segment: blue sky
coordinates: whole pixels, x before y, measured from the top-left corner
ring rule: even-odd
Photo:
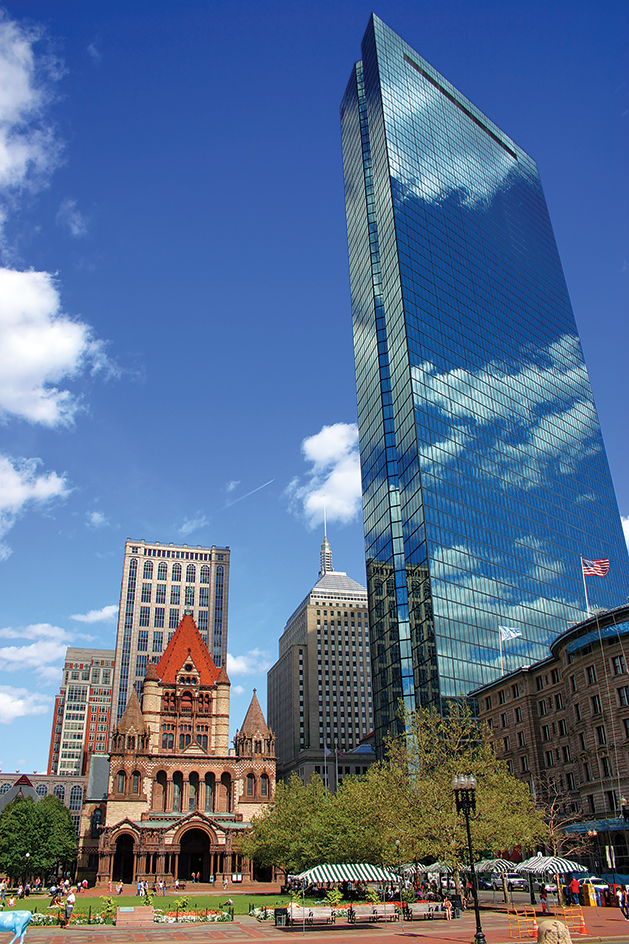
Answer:
[[[206,2],[35,1],[7,4],[0,28],[0,407],[2,414],[0,453],[0,764],[3,770],[44,770],[47,761],[52,701],[66,644],[113,647],[124,538],[229,545],[232,550],[229,639],[233,729],[241,722],[254,685],[265,704],[265,676],[285,621],[316,580],[324,493],[336,567],[365,582],[355,429],[356,413],[338,107],[371,10],[364,2]],[[627,319],[629,265],[626,151],[629,98],[626,9],[620,2],[386,2],[374,11],[537,160],[582,339],[622,514],[629,517]]]

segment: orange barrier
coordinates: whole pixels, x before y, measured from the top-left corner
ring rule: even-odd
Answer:
[[[511,910],[507,910],[510,937],[519,939],[520,940],[527,937],[537,938],[537,924],[536,913],[534,909],[526,906],[523,911]]]

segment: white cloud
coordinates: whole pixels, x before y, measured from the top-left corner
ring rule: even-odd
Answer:
[[[61,663],[65,656],[66,649],[72,640],[70,634],[62,628],[45,623],[16,628],[8,627],[0,630],[0,638],[25,640],[30,641],[28,645],[8,646],[0,647],[0,669],[7,672],[20,672],[26,670],[33,670],[45,681],[60,680],[60,665],[56,668],[53,663]]]
[[[58,225],[63,226],[67,226],[72,236],[76,238],[81,238],[87,235],[88,229],[88,218],[77,209],[77,201],[66,197],[62,202],[56,217]]]
[[[240,483],[240,480],[232,480],[227,483],[226,487],[226,491],[229,493],[233,491]]]
[[[240,696],[244,694],[245,690],[244,686],[239,685],[235,685],[237,686],[232,687],[231,691],[232,695]]]
[[[621,518],[622,524],[625,540],[629,548],[629,516],[622,516]]]
[[[3,15],[0,21],[0,187],[8,198],[25,188],[34,191],[45,185],[50,174],[59,165],[62,148],[46,115],[46,108],[52,99],[54,83],[62,74],[60,64],[50,57],[43,54],[35,55],[34,47],[42,38],[42,29],[24,27]]]
[[[7,686],[0,686],[0,724],[9,724],[20,717],[46,714],[55,699],[34,692],[30,692],[26,689]]]
[[[184,537],[197,530],[209,524],[206,516],[200,512],[197,512],[197,517],[191,519],[186,517],[183,523],[178,530]]]
[[[357,424],[337,423],[323,428],[318,433],[302,441],[302,452],[306,461],[312,463],[306,483],[302,484],[297,476],[286,489],[293,509],[299,508],[312,528],[322,521],[325,508],[328,521],[349,522],[361,511],[361,481]]]
[[[87,526],[93,529],[98,529],[104,527],[109,526],[110,521],[102,512],[96,511],[86,513],[86,522]]]
[[[60,299],[52,276],[45,272],[23,272],[0,268],[0,413],[11,414],[31,422],[51,427],[71,423],[80,405],[75,396],[59,386],[63,380],[74,378],[89,366],[92,374],[104,369],[110,375],[117,373],[117,368],[107,359],[103,342],[94,339],[90,326],[70,318],[60,311]]]
[[[97,46],[97,40],[96,40],[89,44],[87,48],[87,52],[90,57],[95,65],[99,64],[102,58],[102,55]]]
[[[228,676],[257,675],[261,674],[267,671],[271,664],[268,652],[256,648],[240,656],[234,656],[228,653],[227,658],[227,670]]]
[[[36,459],[23,459],[13,460],[0,455],[0,540],[14,524],[18,516],[26,507],[33,505],[41,507],[55,498],[61,498],[68,494],[67,480],[53,471],[37,475],[37,468],[42,460]],[[6,559],[12,551],[3,543],[0,543],[0,560]]]
[[[76,621],[90,624],[100,622],[113,622],[118,612],[118,605],[107,605],[98,610],[92,610],[85,614],[76,614],[69,617]]]

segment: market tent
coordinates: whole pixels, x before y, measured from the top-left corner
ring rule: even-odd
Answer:
[[[427,865],[420,864],[417,871],[422,874],[430,874],[435,873],[450,874],[454,872],[454,869],[449,865],[444,862],[438,861],[437,862]],[[461,870],[465,868],[465,866],[461,866]]]
[[[380,882],[399,883],[399,877],[394,871],[366,863],[343,863],[339,864],[327,864],[314,867],[296,876],[307,885],[329,882],[357,881],[366,882]]]
[[[514,871],[521,872],[527,872],[535,874],[544,874],[561,875],[573,872],[588,872],[587,868],[579,863],[559,857],[546,857],[539,854],[526,860],[514,867]]]
[[[475,864],[475,871],[479,873],[490,872],[509,872],[514,870],[514,863],[508,860],[501,858],[496,858],[494,859],[485,859]]]

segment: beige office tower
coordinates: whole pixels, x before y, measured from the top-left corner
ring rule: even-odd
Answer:
[[[127,540],[125,547],[116,647],[112,718],[112,729],[122,717],[134,685],[139,696],[148,663],[159,661],[185,613],[192,616],[215,664],[219,668],[226,664],[230,549],[214,546],[210,548]]]
[[[66,651],[65,662],[62,671],[60,691],[55,700],[48,765],[48,774],[63,776],[80,776],[86,773],[89,755],[107,751],[110,719],[114,656],[114,651],[70,647]]]
[[[362,774],[376,757],[363,739],[371,732],[373,725],[367,598],[367,590],[344,573],[333,570],[330,543],[325,535],[321,550],[321,568],[317,583],[288,620],[279,642],[279,659],[268,672],[267,720],[275,735],[278,778],[286,779],[293,770],[306,781],[313,772],[328,776],[328,783],[334,787],[336,770],[340,763],[339,778],[343,773]],[[335,748],[343,752],[340,761],[335,754]]]

